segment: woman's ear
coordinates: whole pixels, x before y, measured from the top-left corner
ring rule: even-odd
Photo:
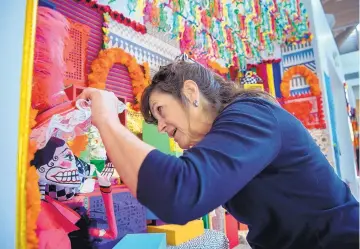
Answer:
[[[182,91],[184,96],[187,98],[190,103],[199,102],[200,94],[200,92],[198,86],[195,81],[190,80],[186,80],[184,83]]]

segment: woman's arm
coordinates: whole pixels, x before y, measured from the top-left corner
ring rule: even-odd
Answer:
[[[143,142],[120,123],[119,119],[113,120],[99,124],[98,128],[107,153],[117,171],[133,195],[136,197],[138,181],[138,174],[142,163],[150,151],[154,150],[155,148]]]
[[[91,101],[92,124],[98,128],[106,150],[114,166],[132,193],[136,196],[137,190],[139,168],[147,155],[154,148],[141,141],[120,123],[118,115],[118,99],[114,94],[114,93],[93,88],[86,88],[78,97],[78,99],[85,99]]]

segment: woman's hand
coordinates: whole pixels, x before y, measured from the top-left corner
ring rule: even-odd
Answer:
[[[108,91],[91,88],[86,88],[78,97],[78,99],[85,99],[91,101],[92,121],[93,125],[99,128],[103,123],[115,121],[119,122],[118,115],[118,99],[114,93]]]

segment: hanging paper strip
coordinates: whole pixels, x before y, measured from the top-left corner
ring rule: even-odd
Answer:
[[[273,68],[273,75],[274,81],[275,93],[277,98],[281,98],[282,97],[280,89],[281,79],[281,71],[280,62],[276,62],[272,64]]]
[[[161,26],[166,27],[165,22],[166,22],[170,29],[165,28],[166,32],[171,32],[173,39],[186,39],[183,45],[183,51],[191,51],[195,60],[216,60],[221,59],[227,67],[233,66],[244,69],[246,68],[246,58],[257,63],[262,61],[263,57],[274,52],[275,43],[281,44],[285,42],[300,43],[311,40],[311,35],[309,31],[309,24],[307,15],[303,5],[299,1],[259,0],[253,1],[247,0],[239,1],[215,0],[207,1],[191,0],[187,1],[183,0],[153,0],[151,9],[163,8],[162,12],[150,10],[150,0],[147,0],[144,12],[144,21],[164,19],[173,19],[163,22]],[[190,42],[188,32],[186,25],[191,26],[195,34],[190,36],[193,42]],[[158,21],[153,21],[152,24],[157,27]],[[232,60],[235,56],[238,60]],[[132,2],[135,0],[127,0]]]

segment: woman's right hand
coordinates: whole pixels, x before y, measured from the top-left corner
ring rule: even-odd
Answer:
[[[109,122],[119,122],[118,115],[118,99],[114,93],[105,90],[101,90],[94,88],[87,88],[78,96],[78,100],[79,99],[91,100],[92,121],[93,125],[99,128],[103,124]]]

